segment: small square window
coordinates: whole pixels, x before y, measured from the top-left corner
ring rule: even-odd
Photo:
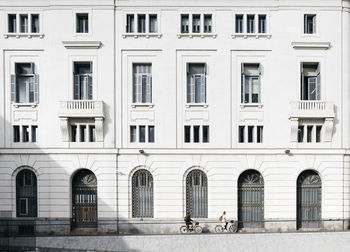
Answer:
[[[89,31],[89,26],[88,13],[78,13],[80,14],[76,14],[76,32],[79,33],[88,33]]]
[[[314,14],[305,14],[304,17],[304,33],[307,34],[315,34],[316,32],[316,15]]]

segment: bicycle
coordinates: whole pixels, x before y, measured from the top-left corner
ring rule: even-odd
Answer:
[[[227,225],[225,229],[222,225],[217,225],[215,228],[215,232],[217,233],[221,233],[225,231],[229,231],[229,232],[233,233],[237,232],[238,228],[237,222],[236,222],[233,220],[231,220]]]
[[[193,232],[198,233],[202,233],[202,228],[203,227],[199,226],[199,222],[195,222],[195,223],[190,225],[189,227],[185,226],[185,225],[180,227],[180,232],[183,233],[189,233]]]

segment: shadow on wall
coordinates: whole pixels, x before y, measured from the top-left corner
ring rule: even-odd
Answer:
[[[115,176],[110,176],[111,171],[116,169],[103,169],[95,164],[95,156],[82,153],[70,154],[60,153],[48,154],[43,151],[36,142],[31,142],[32,133],[28,133],[31,127],[24,127],[18,124],[21,142],[28,137],[28,142],[13,144],[14,132],[7,133],[3,132],[1,137],[7,141],[5,146],[1,146],[0,159],[0,251],[21,251],[43,246],[37,243],[37,236],[102,235],[111,235],[117,233],[117,218],[99,218],[99,209],[102,216],[108,213],[116,213],[115,206],[116,198],[108,202],[101,198],[109,198],[102,196],[110,191],[101,181],[105,182],[107,177],[111,180],[109,184],[115,188]],[[61,243],[68,249],[85,249],[98,251],[98,243],[89,244],[93,247],[87,247],[82,244],[73,243],[69,244]],[[7,129],[15,130],[13,125],[0,116],[0,124]],[[40,137],[51,134],[49,132],[42,133],[45,129],[37,128],[37,142],[40,143]],[[54,244],[49,244],[51,249],[61,249]],[[85,176],[75,176],[84,172]],[[95,182],[95,192],[91,182]]]

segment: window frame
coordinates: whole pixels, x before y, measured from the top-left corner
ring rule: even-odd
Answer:
[[[90,9],[85,9],[87,10],[73,10],[72,18],[73,36],[76,37],[81,37],[92,36],[93,34],[93,30],[92,21],[93,17],[92,12]],[[82,15],[83,14],[87,14],[88,18],[88,32],[77,32],[77,19],[78,15]]]
[[[141,37],[145,37],[147,38],[152,37],[156,37],[161,38],[162,34],[161,33],[161,26],[160,24],[161,16],[159,11],[154,11],[136,12],[126,11],[123,15],[123,20],[124,26],[122,36],[123,38],[132,37],[136,38]],[[138,16],[140,15],[145,15],[145,31],[143,32],[139,32],[138,27],[139,29]],[[131,32],[128,31],[128,16],[132,14],[134,19],[133,24],[133,31]],[[150,31],[151,26],[150,17],[152,16],[156,16],[156,23],[157,23],[155,32]]]
[[[135,105],[140,104],[144,105],[148,105],[153,104],[153,80],[152,76],[153,72],[153,66],[152,62],[145,63],[145,62],[140,63],[136,62],[132,62],[132,86],[131,90],[132,96],[132,104]],[[136,73],[134,68],[138,66],[142,66],[146,67],[146,66],[150,67],[150,73]],[[137,84],[137,76],[141,76],[141,84]],[[143,81],[145,77],[146,81],[145,86],[143,82]],[[145,87],[145,92],[144,90]]]
[[[320,35],[320,26],[321,12],[312,10],[313,11],[304,11],[300,13],[300,18],[301,22],[300,23],[300,36],[303,37],[319,37]],[[316,32],[314,33],[305,33],[305,15],[315,15],[316,22],[315,26]]]
[[[194,105],[202,105],[207,104],[208,98],[207,100],[208,80],[208,62],[186,62],[186,89],[185,87],[186,95],[186,102],[187,106]],[[203,65],[203,67],[204,73],[197,73],[191,74],[190,71],[190,66],[192,65]],[[197,78],[195,77],[199,77],[200,80],[201,78],[201,80],[200,84],[196,83]],[[200,94],[196,93],[199,92],[196,90],[199,90]],[[199,86],[199,89],[196,88]],[[192,84],[192,80],[193,78],[193,82]],[[198,99],[197,101],[197,97],[199,97]],[[204,79],[204,84],[203,82]]]
[[[77,11],[76,16],[75,33],[80,34],[88,34],[90,29],[90,20],[89,13],[87,12],[78,12]],[[87,23],[86,25],[84,21],[83,23],[83,27],[81,32],[80,29],[79,18],[84,17],[87,16]]]
[[[177,37],[179,38],[186,37],[192,38],[193,37],[202,37],[200,38],[209,37],[216,38],[217,34],[215,33],[216,31],[216,21],[216,17],[215,12],[209,11],[210,12],[202,11],[197,11],[193,12],[189,11],[182,11],[178,13],[178,33]],[[205,28],[205,17],[208,17],[206,16],[211,16],[211,31],[206,31]],[[188,16],[188,31],[183,31],[182,28],[183,27],[182,22],[182,17],[184,16]],[[198,32],[193,30],[194,26],[193,21],[194,16],[199,16],[199,28]]]
[[[234,12],[232,17],[233,21],[233,31],[231,36],[233,39],[238,38],[246,38],[250,37],[259,38],[265,38],[270,39],[272,35],[271,36],[270,29],[270,13],[268,12],[261,11],[257,11],[255,12]],[[253,22],[254,31],[252,32],[248,32],[248,16],[254,16],[254,24]],[[239,16],[243,16],[242,25],[242,31],[238,33],[237,26],[237,17]],[[260,32],[260,17],[263,17],[261,16],[265,16],[265,32]]]
[[[28,11],[25,10],[21,11],[11,11],[5,12],[5,29],[4,38],[7,39],[11,37],[15,37],[18,38],[22,37],[26,37],[30,38],[35,37],[43,38],[44,37],[43,28],[43,17],[42,11],[37,10],[39,11],[32,10]],[[28,17],[27,32],[21,32],[20,16],[22,15],[27,15]],[[15,31],[10,33],[9,28],[9,15],[14,15],[16,18],[16,24]],[[32,32],[32,26],[33,28],[32,19],[33,15],[38,15],[39,25],[39,31],[37,32]]]
[[[261,104],[261,89],[262,69],[262,63],[260,62],[252,63],[254,62],[242,62],[241,65],[241,105],[257,105]],[[244,69],[245,69],[245,65],[258,65],[258,71],[259,75],[249,75],[245,74]],[[253,79],[257,79],[256,78],[258,79],[258,100],[257,102],[253,102]],[[248,102],[244,101],[246,100],[245,95],[246,97],[246,81],[247,77],[249,79],[248,96]]]

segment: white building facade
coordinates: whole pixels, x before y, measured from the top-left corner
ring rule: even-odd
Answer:
[[[350,74],[350,0],[317,0],[303,1],[279,0],[250,1],[236,0],[202,1],[66,0],[34,1],[0,0],[1,37],[0,89],[0,218],[19,221],[18,230],[33,225],[37,232],[66,233],[83,228],[91,228],[103,232],[138,233],[177,233],[187,211],[209,232],[213,231],[223,210],[238,223],[241,230],[289,231],[311,229],[348,229],[350,215],[350,180],[349,175],[350,133]]]

